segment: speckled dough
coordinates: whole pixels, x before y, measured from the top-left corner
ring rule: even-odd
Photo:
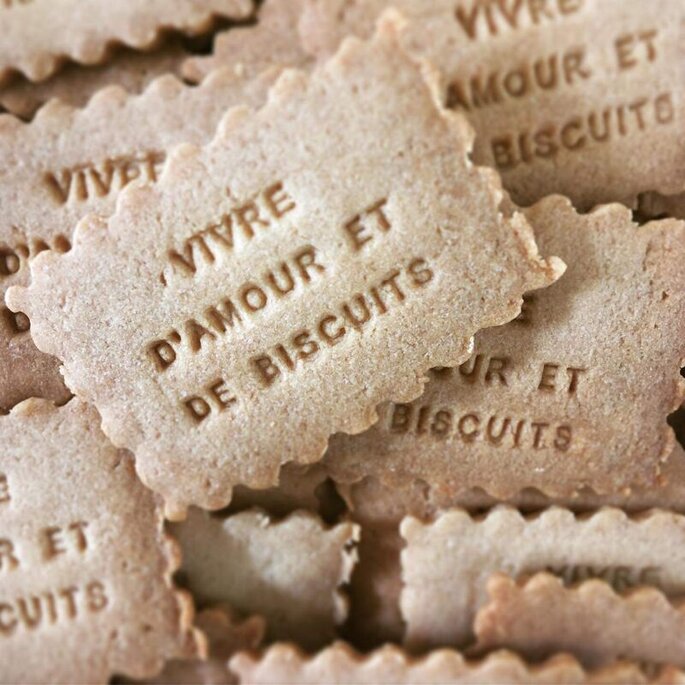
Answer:
[[[275,72],[250,82],[228,70],[218,70],[199,87],[189,87],[170,75],[155,80],[143,94],[135,96],[113,86],[100,91],[83,110],[55,101],[44,107],[32,122],[24,123],[9,115],[0,115],[0,157],[3,161],[0,177],[0,205],[3,209],[0,219],[0,303],[8,286],[25,283],[29,280],[28,260],[47,246],[57,250],[68,250],[73,231],[79,219],[91,211],[109,217],[123,187],[134,181],[155,182],[169,148],[182,142],[204,143],[210,140],[221,117],[229,107],[244,103],[258,105],[264,101]],[[63,402],[69,395],[58,372],[58,363],[54,358],[40,353],[30,339],[26,315],[18,320],[0,304],[0,408],[8,409],[21,400],[35,395]]]
[[[174,525],[171,530],[182,547],[184,562],[181,568],[186,582],[196,601],[204,605],[224,601],[245,614],[258,614],[267,620],[267,638],[294,641],[308,649],[320,648],[334,639],[336,626],[343,623],[348,614],[348,603],[342,588],[349,580],[357,559],[356,546],[359,536],[359,526],[344,522],[328,529],[315,514],[303,511],[297,512],[280,521],[272,521],[265,513],[255,510],[242,512],[222,519],[192,508],[186,521]]]
[[[360,433],[377,419],[376,406],[385,400],[410,401],[421,393],[428,368],[455,365],[467,358],[477,329],[507,322],[519,314],[523,292],[549,285],[564,271],[560,260],[540,258],[530,226],[520,214],[507,219],[497,211],[501,194],[493,172],[472,166],[466,157],[472,136],[463,118],[439,108],[425,67],[406,55],[398,45],[396,22],[389,19],[373,42],[352,41],[312,77],[286,71],[270,94],[268,104],[258,112],[238,108],[227,114],[213,143],[203,149],[187,146],[175,150],[158,184],[127,188],[119,197],[116,214],[107,222],[92,216],[79,224],[70,253],[43,253],[31,262],[32,285],[8,292],[9,307],[28,313],[37,347],[62,359],[67,386],[96,405],[110,439],[136,453],[136,467],[145,483],[165,496],[169,517],[182,516],[188,503],[217,509],[227,504],[236,483],[261,489],[276,484],[281,463],[320,460],[332,432]]]
[[[84,64],[94,64],[103,61],[110,43],[119,43],[138,48],[144,48],[152,45],[164,29],[173,29],[193,34],[207,30],[215,17],[242,19],[248,17],[253,9],[253,0],[114,0],[59,0],[4,0],[0,10],[0,33],[3,37],[0,47],[0,81],[16,70],[35,82],[51,76],[65,58]]]
[[[562,579],[547,573],[541,573],[519,582],[499,573],[488,581],[489,603],[477,613],[474,630],[477,638],[476,650],[485,653],[493,649],[509,648],[532,660],[539,660],[560,652],[573,653],[587,668],[597,668],[611,663],[618,658],[649,664],[668,664],[685,668],[685,605],[681,600],[673,604],[658,588],[640,587],[619,594],[607,583],[598,579],[591,579],[570,588],[565,586]]]
[[[0,569],[3,577],[0,592],[3,619],[0,646],[0,681],[6,683],[107,683],[114,673],[140,677],[156,674],[168,658],[198,656],[203,646],[191,629],[192,605],[189,598],[173,589],[171,577],[179,562],[177,547],[164,534],[161,508],[155,497],[137,480],[130,455],[113,447],[100,430],[98,412],[75,399],[59,409],[47,401],[30,399],[15,407],[9,415],[0,417],[0,516],[2,523]]]
[[[434,522],[425,523],[409,516],[402,522],[401,531],[407,544],[402,553],[402,570],[404,585],[401,598],[402,613],[407,625],[406,643],[413,649],[451,645],[464,646],[470,641],[475,613],[487,602],[486,582],[494,572],[502,571],[515,578],[541,571],[549,570],[571,582],[575,579],[601,576],[624,588],[648,584],[658,587],[670,597],[685,593],[685,516],[657,510],[632,518],[620,510],[605,508],[583,519],[566,510],[554,507],[528,519],[512,508],[502,506],[494,509],[481,519],[456,509],[442,514]]]
[[[430,59],[443,72],[443,85],[448,104],[465,112],[477,132],[473,159],[479,164],[494,166],[502,174],[504,186],[520,205],[529,205],[549,194],[560,193],[570,198],[578,208],[589,209],[597,204],[614,201],[632,204],[641,191],[681,192],[685,184],[685,94],[683,75],[685,45],[682,36],[682,1],[573,0],[538,2],[485,2],[478,0],[308,0],[299,27],[305,49],[320,57],[331,53],[346,34],[369,35],[379,14],[388,6],[399,10],[410,22],[402,43],[411,50]]]
[[[256,76],[273,66],[306,68],[315,60],[302,48],[299,36],[298,25],[303,6],[305,0],[266,0],[258,10],[257,21],[255,26],[231,28],[215,37],[212,54],[205,56],[194,56],[187,59],[182,66],[183,77],[192,82],[200,82],[216,68],[229,67],[237,69],[246,76]]]
[[[555,195],[525,211],[543,253],[559,255],[570,266],[557,284],[528,296],[522,317],[508,325],[479,332],[472,358],[459,368],[436,371],[422,396],[409,405],[388,404],[380,408],[381,421],[360,436],[334,436],[324,461],[335,480],[352,483],[369,474],[392,486],[402,486],[418,478],[428,485],[436,497],[448,501],[478,486],[494,497],[511,498],[525,488],[535,488],[550,496],[568,498],[583,488],[591,488],[597,495],[617,494],[635,486],[656,487],[661,462],[674,450],[675,438],[666,418],[683,402],[685,383],[679,373],[685,356],[685,223],[671,219],[637,227],[629,210],[618,205],[601,206],[588,215],[577,214],[567,200]]]

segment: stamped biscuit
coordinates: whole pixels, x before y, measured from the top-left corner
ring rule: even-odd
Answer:
[[[631,3],[629,12],[623,0],[430,0],[308,0],[300,25],[304,47],[318,56],[329,54],[346,34],[368,35],[382,10],[391,6],[402,12],[410,23],[403,42],[413,51],[429,58],[442,72],[447,105],[465,111],[476,131],[475,162],[496,167],[516,202],[526,206],[549,194],[558,193],[571,197],[575,205],[586,210],[601,202],[620,201],[631,203],[641,191],[679,192],[685,183],[685,95],[682,72],[684,42],[680,40],[682,8],[681,0],[659,0]]]
[[[137,178],[151,183],[157,180],[168,148],[183,141],[206,142],[211,138],[222,115],[229,107],[245,102],[256,105],[264,101],[274,74],[266,74],[252,82],[225,70],[217,72],[198,87],[189,87],[171,76],[158,79],[140,96],[130,96],[122,88],[111,87],[97,94],[83,110],[55,102],[48,104],[32,122],[26,124],[10,116],[0,116],[0,157],[4,162],[0,186],[0,301],[10,285],[27,283],[29,275],[27,260],[46,247],[68,251],[73,229],[78,221],[89,212],[110,215],[121,189]],[[2,305],[0,315],[0,388],[0,407],[8,408],[19,401],[35,395],[61,401],[68,396],[54,358],[42,354],[35,348],[27,331],[30,320],[23,314],[14,315]]]
[[[551,287],[529,295],[521,317],[508,325],[479,332],[472,357],[458,368],[437,370],[422,396],[411,403],[389,403],[380,408],[380,421],[362,436],[334,436],[324,462],[336,481],[349,482],[371,474],[391,486],[417,477],[447,498],[478,486],[494,497],[509,499],[528,486],[551,496],[567,498],[583,487],[600,494],[617,493],[635,485],[656,486],[660,463],[674,448],[675,438],[666,418],[682,403],[685,385],[679,371],[685,357],[685,225],[672,219],[637,227],[628,209],[615,204],[600,207],[588,215],[578,214],[566,199],[553,195],[525,211],[543,253],[560,255],[570,266],[562,278]]]
[[[313,656],[308,656],[292,645],[276,644],[261,655],[241,653],[231,659],[230,668],[239,675],[241,682],[253,685],[319,685],[323,683],[334,685],[452,685],[460,684],[499,685],[503,683],[527,685],[577,685],[594,683],[606,685],[639,685],[650,682],[638,666],[627,663],[619,663],[587,673],[576,660],[567,655],[557,656],[541,664],[529,665],[513,653],[504,651],[496,652],[479,661],[468,661],[458,652],[446,649],[433,652],[421,658],[410,657],[397,646],[388,645],[367,655],[360,654],[344,643],[338,642]],[[681,674],[674,669],[667,669],[653,682],[678,682]]]
[[[51,99],[56,98],[74,107],[83,107],[97,91],[111,85],[118,85],[130,93],[140,93],[156,78],[166,73],[180,73],[180,66],[189,54],[181,40],[177,39],[169,42],[159,49],[146,52],[126,49],[105,64],[86,67],[81,65],[69,64],[49,79],[40,83],[34,83],[26,79],[18,80],[0,89],[0,105],[9,112],[23,119],[30,119],[39,108]]]
[[[9,415],[0,417],[0,523],[0,681],[5,683],[58,682],[106,683],[114,672],[138,678],[156,674],[167,658],[195,655],[200,645],[189,625],[193,612],[188,598],[173,589],[171,575],[178,564],[178,550],[164,534],[161,506],[136,478],[130,454],[114,448],[100,431],[97,412],[75,399],[59,409],[47,401],[31,399],[16,406]]]
[[[200,605],[225,602],[244,613],[261,615],[267,620],[267,635],[269,639],[294,640],[308,649],[321,647],[335,637],[336,626],[345,620],[348,609],[347,600],[340,587],[348,582],[356,561],[355,545],[359,537],[359,526],[345,522],[328,529],[316,515],[306,512],[297,512],[280,521],[273,521],[265,513],[255,510],[243,512],[222,519],[201,510],[191,509],[186,521],[173,525],[171,530],[183,550],[182,570],[184,582]]]
[[[514,650],[529,659],[538,660],[560,652],[572,653],[585,667],[595,668],[611,663],[620,658],[647,664],[685,666],[685,606],[674,605],[658,589],[642,587],[620,595],[606,582],[596,579],[588,580],[572,588],[565,587],[561,579],[548,573],[540,573],[520,583],[502,574],[495,575],[487,583],[489,603],[477,613],[474,628],[477,639],[476,650],[485,652],[502,647]]]
[[[367,650],[389,641],[401,642],[405,627],[399,608],[402,585],[400,555],[403,544],[399,531],[399,523],[407,515],[426,520],[436,516],[442,510],[460,506],[470,512],[481,512],[502,502],[481,489],[476,488],[445,494],[438,485],[433,487],[415,479],[391,488],[372,477],[352,484],[335,484],[349,511],[351,519],[362,525],[358,562],[352,576],[349,589],[351,604],[346,630],[355,637],[355,643]],[[638,513],[659,507],[685,514],[685,451],[678,443],[662,469],[660,486],[645,488],[634,487],[630,491],[608,495],[598,495],[590,490],[585,490],[564,498],[551,498],[534,489],[524,488],[505,502],[523,512],[536,512],[553,505],[563,506],[577,513],[590,513],[604,506],[618,507],[627,512]]]
[[[470,640],[474,615],[485,604],[487,579],[495,572],[504,572],[515,578],[540,571],[550,571],[571,583],[596,576],[610,583],[620,591],[636,586],[649,585],[657,587],[672,597],[685,592],[685,516],[656,510],[633,519],[620,510],[607,508],[585,518],[577,517],[570,511],[555,507],[528,519],[513,509],[502,506],[493,510],[481,519],[472,518],[465,511],[456,509],[442,514],[432,523],[424,523],[412,517],[405,518],[400,530],[407,544],[402,554],[403,591],[401,598],[402,613],[407,625],[406,642],[412,649],[447,645],[464,646]]]
[[[238,652],[256,650],[262,643],[265,632],[265,622],[261,617],[253,616],[243,620],[238,619],[232,611],[224,606],[202,610],[195,618],[195,624],[207,638],[208,650],[207,659],[178,659],[168,662],[161,673],[155,677],[136,682],[142,685],[238,685],[238,678],[228,669],[228,660]]]
[[[192,82],[200,82],[215,69],[224,66],[238,68],[246,76],[253,77],[274,66],[293,67],[303,68],[312,62],[312,57],[302,49],[299,37],[298,23],[305,0],[265,0],[258,11],[257,22],[254,26],[233,28],[221,33],[215,38],[212,55],[190,57],[183,63],[182,72],[184,78]]]
[[[466,157],[472,135],[463,119],[440,108],[422,67],[399,48],[396,22],[388,20],[369,44],[353,40],[310,78],[299,72],[286,72],[271,92],[268,105],[256,113],[237,108],[226,117],[213,143],[204,148],[179,147],[157,184],[125,189],[109,222],[92,217],[79,224],[70,253],[44,253],[32,262],[32,285],[9,293],[10,308],[28,313],[37,347],[62,359],[68,386],[98,406],[106,433],[118,444],[133,450],[143,482],[165,495],[169,517],[180,517],[189,503],[218,509],[228,502],[234,484],[263,488],[275,484],[282,462],[312,463],[321,457],[332,432],[360,433],[377,419],[376,406],[385,400],[410,401],[421,393],[428,368],[456,365],[468,357],[476,330],[511,320],[519,313],[522,293],[548,285],[564,271],[559,259],[540,259],[530,227],[520,214],[507,219],[496,210],[501,193],[493,172],[472,166]]]
[[[4,0],[0,5],[0,33],[3,37],[0,47],[0,82],[13,72],[20,72],[33,81],[44,80],[56,71],[62,61],[69,60],[85,64],[102,63],[111,44],[121,44],[140,49],[152,46],[164,30],[175,30],[190,34],[206,31],[212,24],[215,17],[242,19],[248,17],[253,9],[253,0],[118,0],[111,2],[104,0],[62,0],[56,4],[53,0]]]

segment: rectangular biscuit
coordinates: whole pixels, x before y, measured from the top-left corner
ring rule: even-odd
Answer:
[[[650,190],[679,193],[685,185],[685,97],[682,73],[685,56],[682,34],[682,3],[678,0],[632,1],[628,12],[626,0],[518,0],[514,2],[474,0],[308,0],[300,25],[304,47],[319,58],[330,53],[347,34],[369,36],[377,17],[387,6],[397,9],[409,20],[403,44],[433,62],[442,71],[445,102],[466,113],[476,131],[475,162],[497,168],[517,204],[528,205],[553,192],[570,197],[576,206],[587,211],[598,203],[617,201],[632,204],[639,193]]]
[[[420,395],[430,367],[456,365],[469,356],[473,334],[482,327],[507,322],[519,313],[523,292],[551,284],[564,270],[559,260],[541,258],[524,217],[504,217],[499,210],[501,194],[494,172],[473,166],[467,158],[471,135],[463,118],[440,107],[430,73],[399,46],[397,22],[390,19],[371,42],[351,42],[311,76],[286,70],[272,90],[267,105],[255,113],[244,108],[228,112],[213,142],[202,148],[182,146],[171,156],[158,183],[125,188],[109,221],[90,216],[79,224],[71,252],[44,252],[31,262],[32,286],[9,291],[8,307],[28,314],[37,346],[63,360],[66,383],[92,401],[101,413],[106,433],[136,454],[136,466],[145,483],[165,497],[169,517],[181,517],[189,503],[218,510],[226,505],[236,484],[262,489],[276,484],[281,464],[318,462],[332,432],[360,433],[377,419],[376,406],[390,398],[410,400]]]
[[[457,369],[435,370],[423,396],[411,403],[391,403],[380,408],[380,421],[364,434],[334,436],[324,462],[335,481],[352,482],[371,475],[394,487],[419,478],[447,503],[472,488],[480,487],[496,499],[511,499],[525,488],[535,488],[549,497],[571,499],[576,492],[588,488],[598,495],[615,495],[637,485],[644,491],[657,485],[661,462],[674,450],[675,438],[666,418],[683,402],[685,383],[680,373],[685,353],[685,225],[672,219],[636,226],[629,210],[616,204],[599,207],[589,214],[578,214],[565,199],[554,195],[524,211],[544,252],[559,255],[570,266],[555,285],[527,296],[522,316],[508,325],[481,331],[476,337],[474,355]]]
[[[183,554],[181,570],[184,582],[200,605],[226,603],[244,614],[258,614],[266,619],[268,639],[292,640],[308,649],[319,648],[334,638],[336,626],[344,622],[348,611],[347,599],[340,587],[348,583],[357,558],[355,547],[359,537],[359,527],[350,523],[341,523],[328,529],[316,515],[303,511],[296,512],[280,521],[275,521],[259,510],[246,511],[221,519],[199,509],[191,509],[186,520],[171,526],[172,535],[179,541]]]
[[[10,116],[0,114],[0,156],[12,172],[4,175],[0,190],[0,204],[3,208],[0,224],[0,302],[9,286],[29,281],[28,261],[47,247],[62,251],[70,249],[72,232],[78,221],[90,211],[109,216],[121,190],[133,181],[156,182],[169,148],[186,141],[201,143],[210,139],[225,109],[244,103],[256,105],[263,103],[275,73],[255,80],[247,80],[227,70],[220,70],[198,87],[186,86],[170,75],[153,82],[143,94],[134,96],[115,86],[99,92],[83,110],[53,101],[29,124]],[[16,315],[0,305],[0,400],[0,408],[9,408],[20,401],[34,395],[62,402],[68,397],[54,359],[39,352],[30,339],[28,318],[23,314]]]
[[[111,43],[118,43],[141,49],[152,45],[159,37],[162,31],[172,29],[191,34],[207,30],[216,16],[235,20],[247,18],[253,10],[253,0],[117,0],[113,2],[101,0],[4,0],[0,6],[0,33],[3,37],[0,47],[0,83],[14,72],[20,72],[33,81],[41,81],[50,76],[66,59],[85,64],[94,64],[102,62]]]
[[[477,519],[458,509],[443,513],[432,523],[424,523],[410,516],[402,522],[401,532],[407,544],[401,555],[404,586],[401,598],[401,610],[407,626],[406,643],[412,650],[448,645],[463,646],[470,641],[475,614],[486,602],[486,581],[492,574],[499,571],[514,577],[547,570],[571,582],[598,576],[622,590],[637,585],[654,585],[670,597],[685,593],[685,516],[657,510],[632,519],[620,510],[607,508],[585,518],[577,517],[567,510],[552,508],[528,519],[513,509],[502,506]]]
[[[657,588],[642,587],[620,594],[604,581],[595,579],[585,581],[571,588],[565,587],[561,579],[548,573],[540,573],[520,582],[501,574],[494,575],[487,583],[489,602],[477,613],[474,628],[477,639],[475,650],[486,653],[493,649],[505,648],[514,650],[528,659],[539,660],[560,652],[571,653],[587,668],[597,668],[611,663],[618,658],[651,665],[670,665],[685,668],[685,603],[672,604]]]
[[[682,674],[675,669],[665,669],[654,682],[646,677],[638,666],[623,662],[593,671],[585,671],[577,661],[568,655],[560,655],[541,664],[529,665],[513,653],[502,651],[491,654],[480,661],[467,661],[460,653],[450,650],[438,650],[420,658],[411,657],[394,645],[389,645],[368,654],[359,654],[344,643],[339,642],[314,655],[306,655],[292,645],[276,644],[260,655],[241,653],[231,659],[230,668],[240,677],[241,681],[253,685],[319,685],[323,683],[334,683],[342,685],[459,685],[574,685],[641,685],[650,682],[666,684],[679,682]]]
[[[162,510],[157,499],[136,479],[130,454],[114,448],[99,429],[100,418],[94,409],[75,399],[59,409],[45,400],[30,399],[16,406],[8,416],[0,416],[0,517],[2,524],[0,537],[0,680],[4,683],[107,683],[115,673],[140,678],[157,674],[166,659],[202,656],[202,642],[191,628],[193,610],[189,596],[175,591],[170,577],[179,565],[178,550],[164,532]]]

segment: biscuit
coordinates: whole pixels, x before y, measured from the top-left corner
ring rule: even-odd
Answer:
[[[93,409],[75,399],[59,409],[45,400],[30,399],[16,406],[9,415],[0,417],[0,511],[3,535],[0,541],[0,682],[105,683],[116,673],[138,678],[156,674],[167,658],[201,655],[202,641],[190,628],[193,607],[188,597],[174,590],[170,577],[179,562],[177,549],[164,533],[161,507],[155,497],[137,480],[130,455],[113,447],[99,429],[99,417]]]
[[[472,135],[461,117],[440,108],[424,68],[399,48],[397,22],[389,19],[372,42],[351,41],[312,77],[291,70],[282,75],[262,110],[235,109],[226,116],[214,142],[202,149],[186,145],[174,151],[158,184],[127,188],[119,197],[116,214],[107,222],[92,216],[79,224],[70,253],[43,253],[31,262],[32,286],[8,292],[8,307],[28,313],[37,347],[62,359],[67,386],[99,408],[107,435],[136,454],[136,468],[146,484],[166,497],[168,517],[179,518],[189,503],[215,509],[225,506],[236,483],[262,489],[276,484],[281,463],[319,461],[333,432],[359,433],[377,420],[376,406],[385,400],[410,401],[421,393],[428,368],[456,365],[468,357],[476,330],[509,321],[519,313],[523,292],[549,285],[564,271],[560,260],[540,258],[529,226],[521,214],[506,219],[497,210],[500,193],[494,173],[472,166],[466,157]]]
[[[335,637],[336,626],[345,620],[348,609],[347,600],[340,588],[348,582],[357,558],[355,547],[359,537],[359,527],[353,524],[343,522],[329,529],[314,515],[308,512],[297,512],[280,521],[272,521],[270,517],[257,510],[243,512],[222,519],[197,509],[191,509],[186,521],[172,525],[171,530],[183,550],[182,576],[199,605],[225,602],[245,614],[258,614],[266,619],[268,640],[294,640],[307,649],[320,648]]]
[[[671,598],[685,592],[685,517],[658,509],[633,519],[620,510],[607,508],[583,519],[566,510],[551,507],[536,517],[526,518],[513,509],[502,506],[491,511],[483,519],[474,519],[458,508],[442,514],[432,523],[424,523],[412,517],[405,518],[400,528],[407,545],[402,552],[402,570],[404,585],[401,598],[401,610],[407,625],[406,645],[414,650],[447,645],[464,646],[471,638],[475,613],[486,603],[486,580],[496,571],[505,572],[515,578],[540,571],[551,571],[569,583],[598,576],[620,590],[642,585],[656,586]]]
[[[656,486],[661,462],[674,450],[675,438],[666,418],[682,403],[685,387],[680,371],[685,353],[685,223],[671,220],[636,226],[628,209],[615,205],[602,206],[586,216],[577,213],[566,199],[553,195],[525,211],[543,253],[557,254],[570,265],[556,285],[529,295],[521,317],[510,324],[479,332],[471,359],[456,369],[437,370],[421,398],[411,403],[391,403],[380,408],[380,421],[362,436],[334,436],[324,462],[336,481],[353,482],[371,474],[391,486],[420,478],[448,501],[471,488],[480,487],[496,498],[509,499],[528,486],[552,497],[567,499],[582,488],[591,488],[597,495],[615,494],[637,485],[644,489]]]
[[[0,82],[14,72],[20,72],[33,81],[41,81],[52,75],[63,61],[70,60],[83,64],[98,64],[106,58],[108,48],[113,44],[121,44],[141,49],[152,46],[163,31],[171,29],[191,34],[201,33],[211,26],[216,16],[234,20],[247,18],[253,10],[253,0],[117,0],[111,3],[104,0],[62,0],[58,3],[48,0],[4,0],[0,12],[0,34],[3,38],[0,48]]]
[[[178,659],[168,662],[161,673],[155,677],[136,682],[142,685],[238,685],[238,679],[228,668],[228,660],[235,654],[241,651],[257,649],[262,643],[265,632],[265,622],[261,617],[253,616],[240,621],[229,608],[223,606],[206,609],[198,613],[195,619],[195,625],[206,637],[208,644],[207,659]]]
[[[260,656],[242,653],[230,659],[230,668],[237,673],[243,682],[253,685],[319,685],[323,683],[342,685],[453,685],[461,684],[498,685],[505,683],[509,685],[578,685],[594,683],[605,685],[639,685],[650,682],[637,665],[619,663],[591,672],[585,671],[577,661],[568,655],[560,655],[540,664],[530,666],[513,653],[504,651],[495,652],[481,661],[469,662],[460,653],[450,650],[439,650],[420,658],[412,658],[395,645],[388,645],[367,655],[361,655],[345,644],[339,642],[312,656],[307,656],[292,645],[275,644]],[[682,682],[683,674],[673,668],[664,670],[653,683]]]
[[[140,93],[156,78],[166,73],[179,73],[181,63],[188,58],[188,53],[181,40],[177,39],[169,42],[159,49],[148,52],[141,52],[133,50],[123,51],[105,64],[86,67],[74,64],[67,65],[51,78],[40,83],[36,83],[23,79],[9,84],[0,90],[0,105],[10,113],[23,119],[30,119],[42,105],[54,98],[74,107],[84,107],[96,92],[108,86],[118,85],[130,93]]]
[[[569,197],[583,211],[603,202],[620,201],[632,205],[639,193],[650,190],[668,193],[681,192],[685,184],[685,92],[681,67],[685,60],[685,42],[681,40],[682,3],[678,0],[657,0],[631,3],[627,12],[625,0],[544,0],[511,2],[474,0],[308,0],[299,26],[304,48],[320,58],[332,52],[346,34],[369,35],[379,14],[387,7],[397,8],[410,22],[402,43],[415,52],[430,59],[443,73],[444,96],[449,106],[465,111],[476,132],[475,163],[497,167],[504,184],[518,204],[527,205],[556,192]]]
[[[274,75],[265,74],[258,80],[248,81],[227,70],[220,70],[198,87],[188,87],[169,75],[154,81],[142,95],[132,96],[117,86],[100,91],[82,110],[54,101],[45,106],[31,123],[23,123],[10,116],[0,114],[0,153],[7,170],[0,185],[0,204],[3,208],[0,224],[0,300],[4,301],[5,290],[11,285],[28,282],[27,260],[48,247],[59,250],[69,250],[73,227],[88,211],[108,215],[113,211],[119,191],[135,179],[156,182],[169,147],[184,141],[205,142],[211,138],[220,119],[227,108],[244,102],[257,105],[263,103]],[[0,326],[0,396],[0,407],[8,408],[33,394],[62,402],[68,396],[54,358],[43,355],[34,346],[27,331],[30,322],[24,314],[15,317],[2,306]]]
[[[483,652],[501,648],[511,649],[531,660],[539,660],[560,652],[572,653],[585,667],[595,668],[609,664],[619,657],[645,664],[685,666],[685,604],[672,604],[658,589],[641,587],[620,595],[606,582],[596,579],[588,580],[572,588],[565,587],[561,579],[547,573],[539,573],[521,583],[498,573],[487,582],[489,603],[477,613],[474,630],[477,637],[476,651]]]
[[[212,55],[190,57],[182,64],[181,73],[186,80],[197,83],[201,81],[218,67],[232,67],[238,69],[245,77],[254,77],[275,66],[305,68],[314,60],[303,49],[299,41],[298,24],[304,0],[265,0],[258,10],[256,26],[232,28],[217,35],[214,42]]]

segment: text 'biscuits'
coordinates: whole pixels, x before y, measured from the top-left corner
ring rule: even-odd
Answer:
[[[43,253],[32,262],[32,286],[8,293],[11,308],[28,313],[37,347],[62,359],[68,386],[93,402],[101,413],[106,434],[136,453],[136,467],[146,483],[166,496],[168,515],[178,517],[190,503],[216,509],[226,504],[235,483],[264,488],[275,483],[282,462],[309,463],[320,458],[333,431],[360,432],[377,420],[375,407],[384,400],[408,401],[420,395],[428,368],[455,365],[467,358],[477,329],[506,322],[519,314],[522,293],[551,284],[564,270],[558,259],[540,259],[530,227],[520,214],[508,220],[497,211],[500,193],[492,172],[471,166],[466,157],[471,137],[462,119],[439,108],[421,67],[399,48],[395,23],[388,21],[372,43],[351,42],[310,78],[288,71],[270,93],[269,104],[255,114],[240,108],[227,115],[214,142],[203,149],[179,147],[156,185],[126,188],[109,223],[92,217],[79,224],[70,253]]]

